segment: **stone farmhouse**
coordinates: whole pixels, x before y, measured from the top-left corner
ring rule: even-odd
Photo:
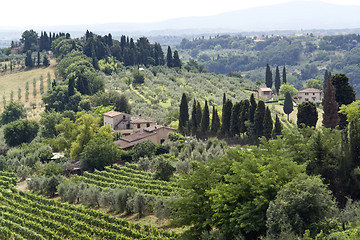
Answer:
[[[273,92],[271,88],[259,88],[257,94],[257,98],[263,100],[271,100],[273,97]]]
[[[299,103],[308,102],[315,101],[313,102],[318,102],[322,101],[323,97],[323,91],[318,89],[312,88],[308,88],[298,91],[299,92],[295,95],[294,99],[297,99]]]
[[[119,144],[119,149],[128,149],[135,145],[135,144],[149,140],[157,144],[161,144],[168,139],[168,134],[172,132],[176,132],[176,130],[172,128],[166,126],[158,125],[153,121],[145,119],[140,116],[136,116],[120,112],[115,111],[111,111],[103,114],[104,125],[109,125],[114,132],[119,132],[125,135],[113,143]]]

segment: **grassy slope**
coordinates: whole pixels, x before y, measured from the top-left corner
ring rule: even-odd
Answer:
[[[39,120],[39,114],[43,111],[43,107],[40,106],[42,102],[42,97],[40,93],[40,76],[43,76],[44,81],[44,90],[47,91],[47,76],[50,72],[52,81],[54,78],[54,72],[56,64],[55,59],[51,59],[49,67],[45,68],[36,68],[29,70],[22,71],[16,72],[11,73],[9,70],[7,74],[0,76],[0,91],[1,97],[0,102],[0,112],[4,109],[3,101],[2,97],[5,96],[7,104],[10,100],[10,94],[12,90],[14,94],[13,100],[18,102],[18,89],[21,88],[21,101],[25,106],[26,110],[27,108],[29,118],[35,119]],[[29,99],[26,103],[25,98],[25,90],[26,82],[29,82]],[[37,94],[35,98],[33,95],[33,79],[36,79],[36,84]],[[34,110],[30,105],[30,103],[36,103],[37,107]]]

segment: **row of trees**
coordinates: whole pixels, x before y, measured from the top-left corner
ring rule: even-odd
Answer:
[[[279,94],[279,91],[282,84],[286,84],[287,83],[286,76],[286,70],[285,66],[283,67],[282,76],[282,82],[281,84],[279,68],[280,67],[276,66],[275,77],[273,82],[273,75],[269,65],[268,63],[266,66],[265,83],[268,88],[272,88],[274,82],[275,89],[277,94]]]
[[[210,114],[207,100],[202,110],[200,103],[194,99],[190,118],[189,116],[187,95],[183,94],[180,106],[179,125],[179,131],[184,134],[190,134],[202,137],[210,136],[229,137],[240,136],[245,134],[250,137],[257,138],[263,136],[269,138],[275,135],[281,134],[282,127],[278,117],[276,114],[275,126],[269,108],[265,106],[265,104],[261,99],[257,104],[253,94],[251,95],[250,100],[244,100],[233,104],[231,100],[227,99],[224,93],[221,122],[215,106],[213,106],[212,113],[212,118],[211,125],[209,117]]]

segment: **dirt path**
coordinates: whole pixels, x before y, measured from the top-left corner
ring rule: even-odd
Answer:
[[[16,189],[23,191],[25,191],[27,188],[27,181],[24,181],[22,182],[16,186]]]

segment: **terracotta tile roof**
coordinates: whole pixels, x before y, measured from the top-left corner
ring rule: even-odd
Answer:
[[[143,131],[136,133],[123,137],[113,143],[118,144],[121,146],[118,148],[122,149],[125,149],[133,146],[138,143],[143,142],[148,139],[148,137],[156,134],[156,132],[150,132]]]
[[[131,123],[154,123],[154,121],[145,119],[140,116],[132,116],[131,119]]]
[[[312,93],[320,93],[323,91],[318,89],[312,88],[306,88],[308,89],[303,89],[297,92],[300,93],[304,92],[305,94],[305,92]]]
[[[259,91],[266,92],[270,91],[271,93],[272,91],[272,89],[268,88],[259,88]]]
[[[117,111],[112,111],[114,110],[110,111],[102,114],[105,116],[112,117],[113,117],[123,114],[125,114]]]

